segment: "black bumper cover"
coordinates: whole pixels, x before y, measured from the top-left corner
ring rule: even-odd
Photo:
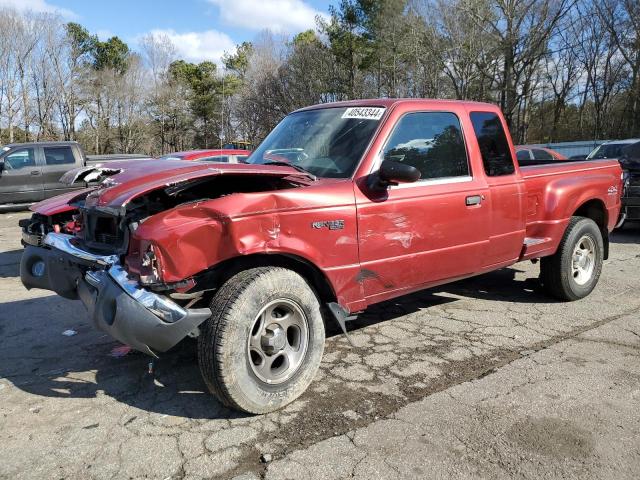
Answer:
[[[186,309],[183,317],[174,322],[166,322],[129,295],[123,289],[104,269],[92,270],[91,283],[86,280],[82,263],[75,257],[57,250],[30,246],[26,246],[22,257],[20,269],[22,283],[28,288],[39,288],[53,291],[66,298],[80,299],[85,306],[95,327],[107,333],[117,340],[149,355],[156,356],[154,352],[164,352],[174,346],[208,318],[211,314],[210,309]],[[33,266],[38,260],[44,263],[44,274],[40,276],[33,276]]]

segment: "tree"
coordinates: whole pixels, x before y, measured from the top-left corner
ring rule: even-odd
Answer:
[[[319,20],[320,31],[327,36],[332,54],[338,66],[337,75],[334,81],[339,98],[362,98],[363,85],[361,81],[360,72],[370,47],[369,43],[363,34],[364,13],[356,1],[352,0],[341,0],[339,7],[329,6],[331,16],[329,21]]]
[[[195,140],[196,144],[205,148],[209,148],[218,143],[220,136],[217,127],[221,124],[216,119],[216,113],[220,111],[221,105],[222,81],[217,75],[217,68],[215,63],[207,61],[196,64],[186,62],[182,59],[170,64],[169,71],[173,79],[189,87],[189,103],[191,111],[197,125]]]

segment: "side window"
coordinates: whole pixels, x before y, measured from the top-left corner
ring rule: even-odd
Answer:
[[[16,170],[27,167],[32,167],[36,165],[35,160],[34,148],[22,148],[14,151],[10,153],[4,157],[4,168],[8,170]]]
[[[530,150],[518,150],[516,153],[517,160],[520,161],[524,161],[531,160],[530,154]]]
[[[537,160],[552,160],[554,159],[552,155],[547,152],[547,151],[539,149],[533,149],[532,151],[534,159]]]
[[[515,169],[513,161],[506,136],[498,115],[494,113],[486,112],[472,112],[470,115],[474,130],[480,149],[483,161],[485,172],[488,176],[496,176],[509,175],[514,173]]]
[[[248,155],[237,155],[236,158],[238,163],[246,163],[246,159],[248,158]]]
[[[198,159],[200,161],[207,161],[219,163],[228,163],[229,161],[229,157],[227,156],[215,156],[211,157],[207,157]]]
[[[52,165],[75,164],[75,159],[71,147],[65,146],[61,147],[44,147],[45,161],[46,165]]]
[[[421,179],[430,179],[465,176],[470,175],[466,151],[459,121],[454,113],[442,112],[420,112],[407,114],[397,123],[384,151],[384,159],[405,163],[415,167],[421,172]]]

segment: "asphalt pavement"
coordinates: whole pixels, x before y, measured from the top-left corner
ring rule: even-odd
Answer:
[[[26,291],[19,282],[18,267],[21,250],[17,223],[26,213],[0,214],[0,479],[87,479],[136,478],[169,479],[229,478],[244,479],[511,478],[640,479],[640,226],[629,226],[612,236],[611,257],[605,264],[600,282],[590,297],[574,303],[559,303],[543,294],[537,280],[539,266],[526,262],[500,271],[400,298],[371,308],[350,325],[353,348],[338,331],[331,332],[320,371],[308,391],[300,399],[277,413],[252,417],[226,409],[208,394],[200,377],[193,342],[187,342],[161,357],[149,375],[149,357],[134,352],[120,357],[119,344],[90,326],[82,305],[39,290]]]

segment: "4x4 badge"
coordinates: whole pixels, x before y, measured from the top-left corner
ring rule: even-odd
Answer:
[[[327,221],[317,221],[312,223],[312,227],[315,229],[327,228],[330,230],[339,230],[344,228],[344,220],[331,220]]]

